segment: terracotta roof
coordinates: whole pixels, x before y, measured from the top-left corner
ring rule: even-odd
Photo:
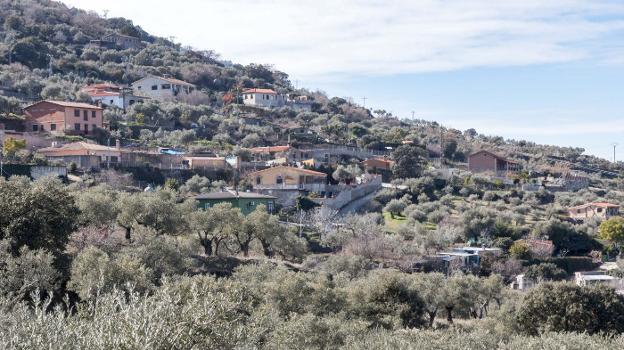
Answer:
[[[91,109],[102,110],[102,108],[91,104],[78,102],[64,101],[42,100],[29,105],[23,108],[27,109],[39,104],[46,102],[49,103],[65,107],[78,108]]]
[[[85,92],[90,96],[94,97],[111,96],[118,96],[121,94],[118,92],[103,91],[101,92]]]
[[[250,192],[246,192],[240,191],[237,193],[233,191],[229,190],[228,191],[218,192],[213,192],[199,195],[194,197],[196,199],[229,199],[238,198],[259,199],[276,199],[276,197]]]
[[[194,87],[195,85],[176,78],[172,78],[158,77],[160,78],[167,81],[171,82],[172,84],[183,85],[192,86]]]
[[[380,158],[370,158],[360,162],[367,165],[368,162],[375,161],[381,162],[386,164],[391,165],[395,163],[393,160],[391,160]]]
[[[39,149],[38,152],[47,155],[87,155],[94,154],[91,152],[104,151],[110,152],[121,151],[115,147],[111,147],[95,144],[84,142],[73,142],[75,143],[66,144],[60,147],[50,147]]]
[[[249,150],[253,153],[265,153],[278,152],[282,152],[290,150],[291,146],[287,145],[283,146],[277,146],[259,147],[255,147]]]
[[[252,89],[247,89],[243,90],[243,93],[252,93],[269,94],[277,94],[274,90],[270,89],[256,88],[250,88]]]
[[[577,209],[581,209],[594,206],[592,207],[611,208],[619,208],[619,205],[614,204],[606,202],[591,202],[584,204],[580,205],[569,208],[569,210]]]
[[[287,166],[276,166],[278,167],[274,167],[249,173],[247,176],[250,176],[277,169],[288,170],[292,170],[296,172],[303,173],[310,175],[317,176],[321,176],[326,177],[327,175],[326,173],[300,168],[293,167]]]

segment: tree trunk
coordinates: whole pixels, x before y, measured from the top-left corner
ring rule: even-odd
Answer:
[[[260,240],[263,250],[264,255],[269,258],[272,258],[273,256],[273,252],[271,248],[269,243],[263,240]]]
[[[429,328],[432,328],[437,312],[437,309],[436,311],[430,312],[428,312],[429,318]]]
[[[242,252],[244,257],[247,257],[249,253],[249,248],[250,242],[244,242],[239,244],[240,245],[240,249]]]
[[[200,241],[203,247],[204,247],[204,251],[205,255],[210,256],[212,255],[212,240],[207,238],[201,238]]]
[[[125,239],[130,242],[131,242],[131,227],[124,227],[125,229]]]
[[[450,306],[445,307],[445,308],[447,312],[447,321],[450,323],[448,324],[453,324],[453,320],[452,313],[453,308],[454,307]]]

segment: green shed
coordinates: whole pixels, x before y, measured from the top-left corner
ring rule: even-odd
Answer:
[[[250,192],[238,192],[226,190],[228,191],[215,192],[198,195],[194,198],[198,201],[199,208],[206,209],[220,203],[230,203],[234,207],[239,208],[244,215],[247,215],[255,210],[258,205],[263,204],[265,205],[269,213],[274,213],[275,209],[276,197]]]

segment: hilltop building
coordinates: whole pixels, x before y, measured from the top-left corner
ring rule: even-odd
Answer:
[[[281,107],[285,105],[285,101],[284,96],[275,92],[274,90],[270,89],[252,88],[254,89],[247,89],[242,92],[243,104],[251,106],[269,108],[277,107]]]
[[[573,219],[580,220],[591,218],[605,219],[609,219],[611,217],[619,215],[619,205],[614,204],[605,202],[593,202],[569,208],[568,211],[568,216]]]
[[[89,95],[92,102],[102,106],[113,106],[125,110],[136,103],[142,102],[149,98],[134,95],[132,88],[124,87],[115,84],[105,83],[100,83],[87,86],[82,89],[82,91]]]
[[[189,83],[181,80],[165,76],[164,77],[148,76],[132,83],[132,87],[135,95],[152,98],[159,100],[173,100],[190,94],[196,89],[195,85]]]
[[[124,49],[142,49],[143,45],[140,39],[136,37],[121,34],[117,33],[112,33],[102,37],[102,42],[110,43],[119,48]]]
[[[512,161],[486,150],[483,150],[470,154],[468,158],[469,170],[474,173],[487,172],[491,172],[499,176],[503,176],[509,173],[514,173],[520,171],[520,165],[516,162]]]

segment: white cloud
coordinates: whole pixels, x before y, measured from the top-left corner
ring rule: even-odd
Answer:
[[[128,17],[151,32],[163,36],[175,36],[181,43],[204,49],[213,49],[235,62],[248,63],[253,62],[270,63],[294,76],[306,79],[320,79],[327,76],[378,75],[439,71],[484,66],[502,66],[565,62],[584,59],[619,62],[624,52],[624,48],[614,44],[624,29],[624,5],[621,1],[591,0],[519,0],[515,1],[465,0],[418,0],[414,1],[352,0],[333,1],[329,0],[269,0],[265,1],[235,0],[187,0],[178,5],[169,1],[127,0],[65,0],[67,4],[97,11],[110,10],[110,15]]]

